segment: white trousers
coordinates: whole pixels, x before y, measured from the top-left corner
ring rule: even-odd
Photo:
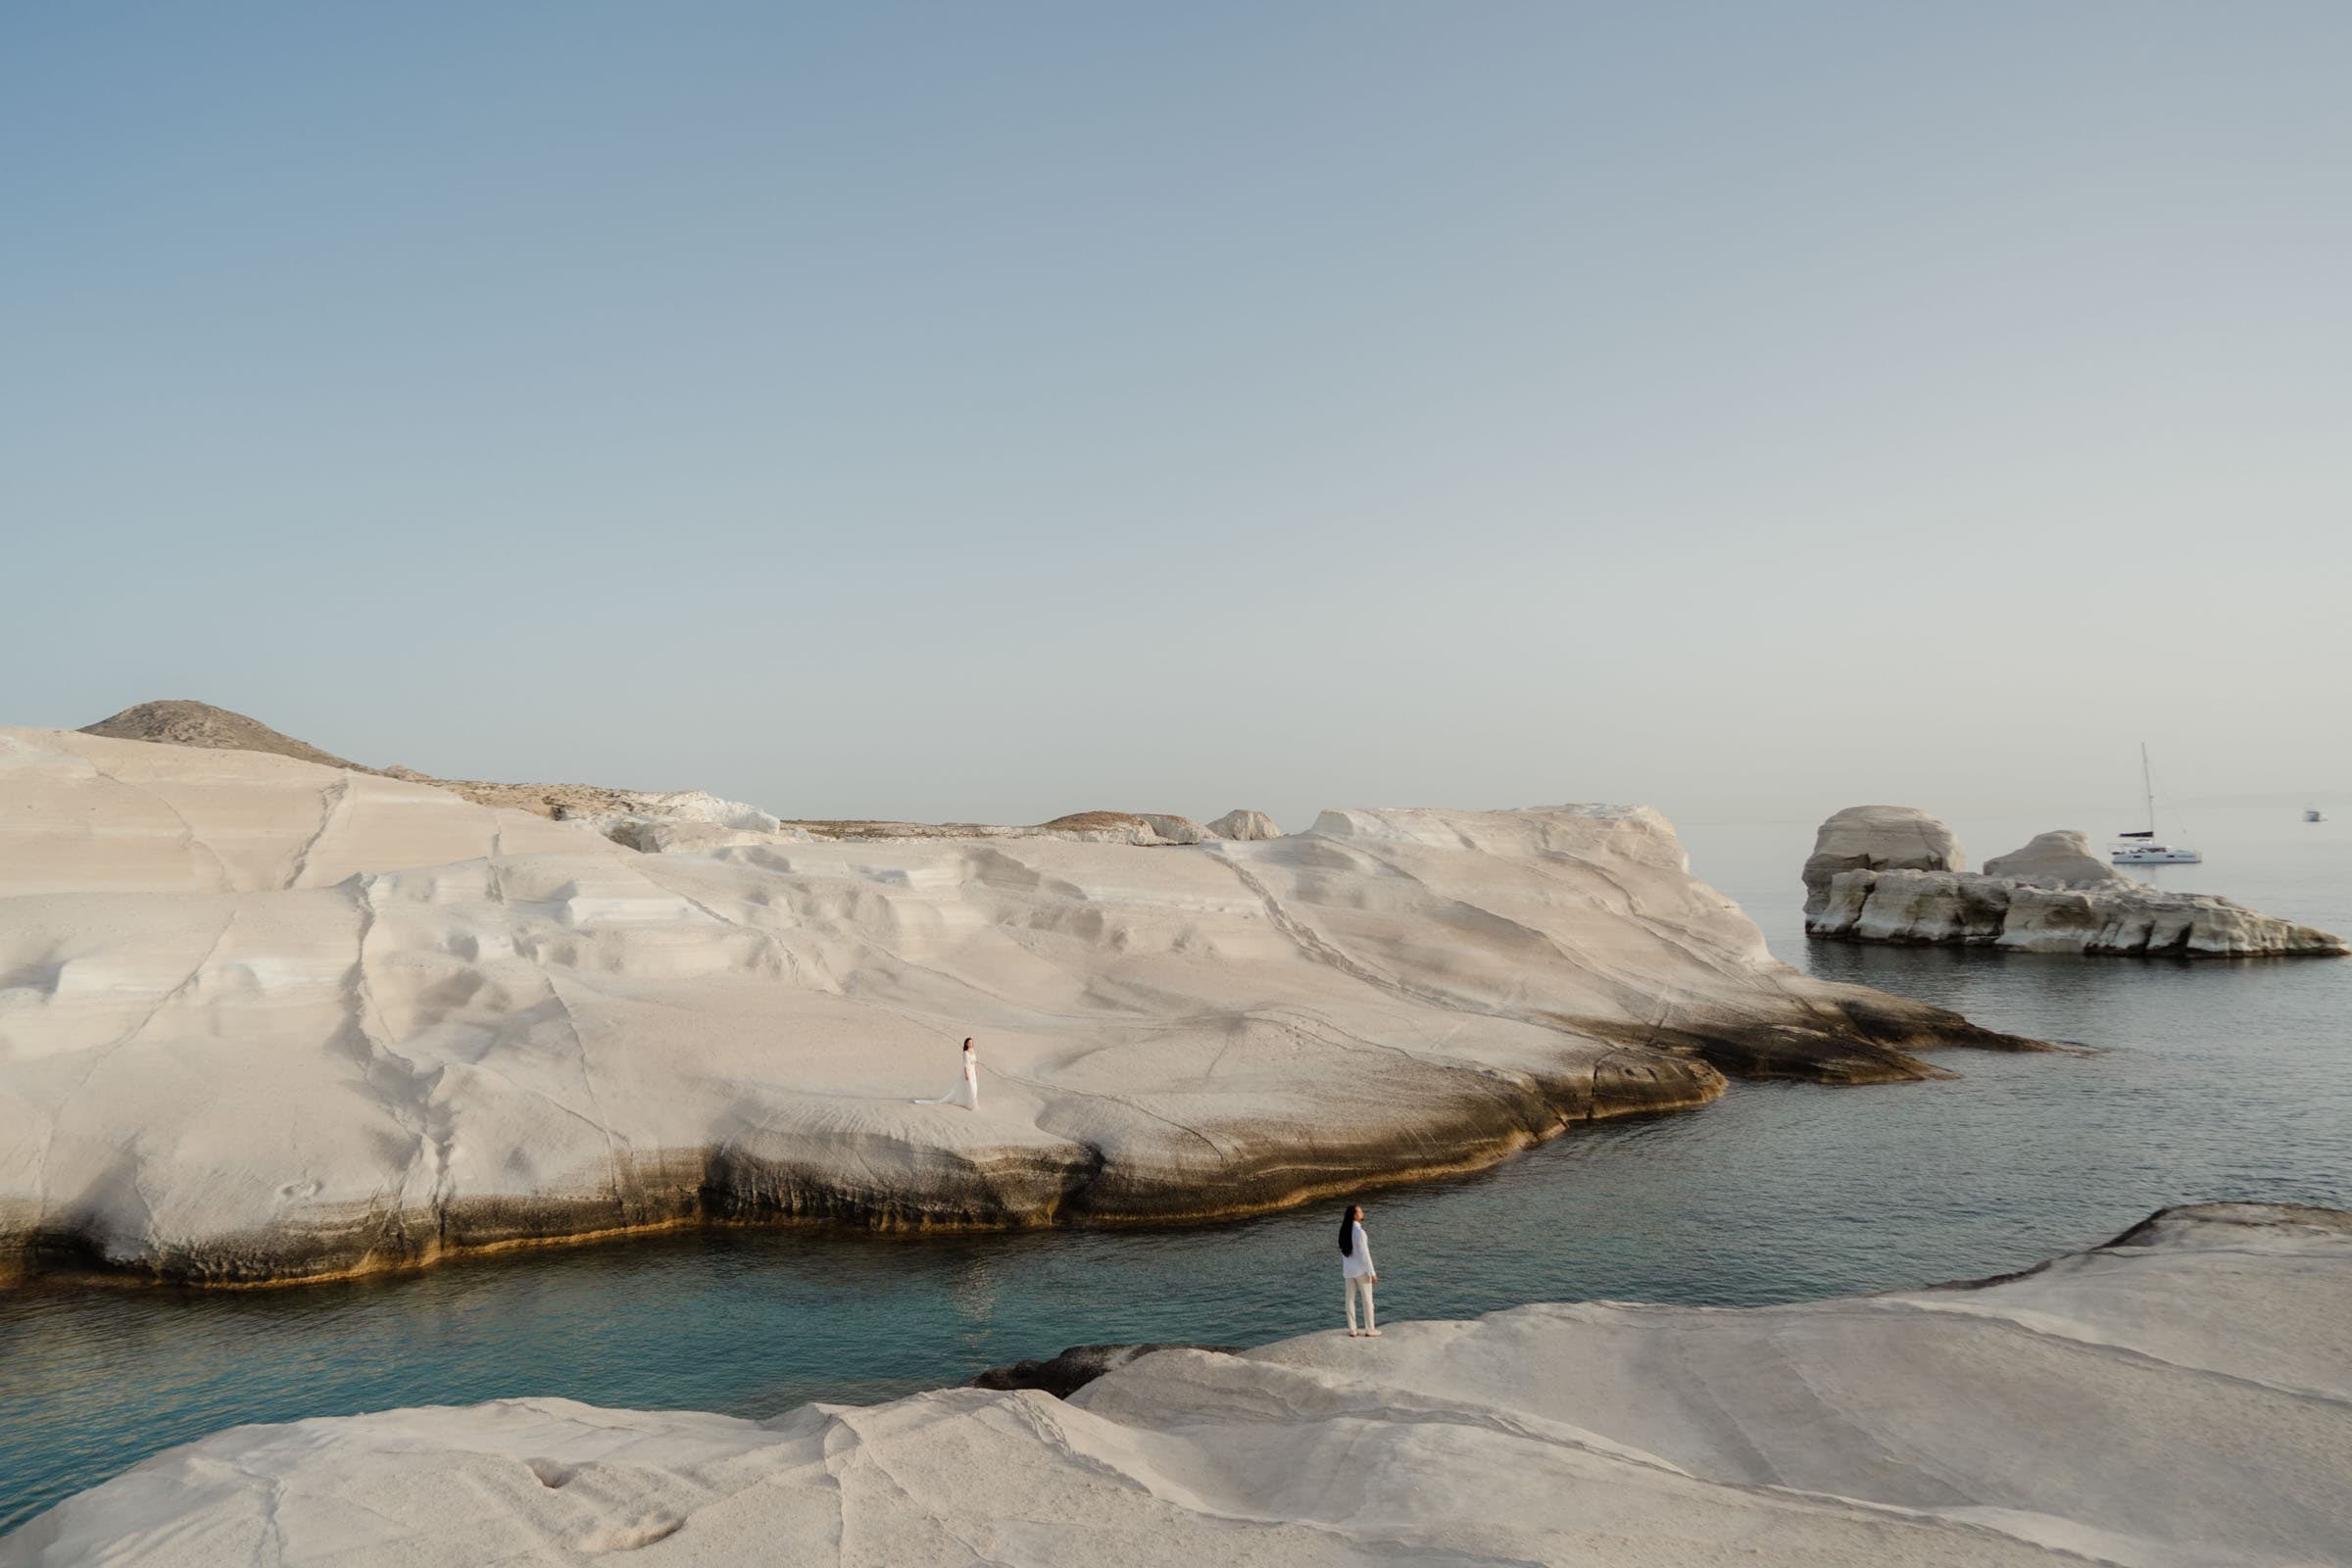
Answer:
[[[1352,1334],[1358,1330],[1357,1299],[1360,1295],[1362,1306],[1362,1329],[1369,1330],[1376,1327],[1374,1311],[1374,1281],[1368,1276],[1343,1280],[1348,1327]]]

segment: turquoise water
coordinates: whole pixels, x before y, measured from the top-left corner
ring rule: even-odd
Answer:
[[[2222,1197],[2352,1203],[2352,959],[2236,963],[2064,958],[1805,943],[1795,881],[1810,824],[1687,829],[1695,868],[1757,916],[1778,953],[1812,969],[1952,1005],[1994,1027],[2099,1046],[2098,1056],[1944,1054],[1960,1081],[1857,1089],[1740,1084],[1712,1107],[1579,1131],[1483,1175],[1375,1197],[1367,1204],[1388,1316],[1459,1316],[1539,1299],[1608,1298],[1727,1305],[1792,1299],[1996,1273],[2109,1237],[2162,1204]],[[413,1277],[258,1294],[0,1292],[0,1528],[168,1446],[232,1424],[543,1393],[617,1406],[676,1406],[765,1416],[811,1398],[858,1401],[967,1379],[981,1367],[1080,1343],[1155,1338],[1253,1344],[1339,1322],[1335,1207],[1202,1229],[917,1240],[806,1230],[717,1232],[466,1261]],[[2341,931],[2352,930],[2352,833],[2279,813],[2210,813],[2197,822],[2207,864],[2161,869],[2160,878]],[[1978,857],[2019,845],[2039,823],[1954,823]]]

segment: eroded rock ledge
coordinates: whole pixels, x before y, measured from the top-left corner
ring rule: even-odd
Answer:
[[[1804,870],[1806,929],[1809,936],[1866,942],[1993,946],[2024,952],[2108,956],[2340,956],[2352,951],[2343,937],[2250,909],[2225,898],[2160,889],[2120,872],[2095,855],[2083,833],[2065,829],[2038,835],[2024,848],[1987,861],[1982,874],[1967,873],[1964,854],[1944,825],[1910,808],[1868,806],[1842,809],[1824,822]]]
[[[972,1380],[970,1387],[995,1391],[1037,1391],[1064,1399],[1103,1376],[1148,1354],[1174,1348],[1220,1354],[1240,1354],[1240,1347],[1190,1343],[1126,1343],[1069,1347],[1051,1358],[1022,1360],[986,1369]]]
[[[1116,1223],[1228,1216],[1491,1162],[1583,1120],[1705,1103],[1731,1073],[1868,1084],[1940,1075],[1911,1053],[1940,1045],[2033,1048],[1936,1007],[1802,975],[1774,960],[1737,906],[1690,877],[1670,826],[1646,808],[1576,806],[1514,811],[1326,811],[1309,833],[1145,846],[1065,836],[778,839],[758,824],[697,823],[755,842],[656,841],[642,854],[582,823],[485,808],[431,786],[266,755],[22,730],[0,738],[0,1267],[98,1276],[252,1285],[419,1265],[458,1252],[699,1223],[815,1218],[895,1227]],[[982,1109],[912,1103],[949,1088],[962,1036],[981,1040]]]
[[[640,1562],[1164,1564],[1507,1563],[1850,1565],[2219,1567],[2352,1561],[2352,1213],[2294,1205],[2215,1204],[2166,1211],[2104,1246],[1990,1282],[1770,1308],[1711,1310],[1603,1303],[1531,1305],[1466,1322],[1390,1322],[1377,1342],[1327,1332],[1234,1354],[1173,1348],[1129,1359],[1057,1400],[1047,1393],[943,1389],[870,1407],[810,1405],[762,1423],[690,1412],[608,1410],[546,1397],[235,1429],[174,1450],[51,1509],[0,1544],[7,1568],[158,1564],[491,1565],[637,1548]]]

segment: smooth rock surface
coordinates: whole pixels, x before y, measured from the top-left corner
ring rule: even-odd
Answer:
[[[764,1422],[528,1398],[233,1430],[166,1453],[41,1515],[0,1544],[5,1568],[159,1564],[219,1568],[571,1562],[621,1549],[650,1564],[990,1562],[1093,1568],[1105,1564],[1561,1564],[1639,1568],[1736,1563],[1779,1568],[2113,1563],[2132,1568],[2278,1568],[2352,1561],[2352,1213],[2284,1205],[2218,1204],[2166,1212],[2106,1246],[2005,1280],[1743,1311],[1593,1303],[1526,1306],[1467,1322],[1392,1323],[1378,1342],[1325,1332],[1231,1356],[1176,1348],[1139,1357],[1058,1401],[1045,1394],[944,1390],[866,1407],[810,1405]]]
[[[268,756],[0,730],[0,1269],[252,1283],[415,1265],[458,1250],[719,1219],[827,1216],[885,1226],[992,1226],[1204,1217],[1259,1210],[1347,1187],[1483,1165],[1586,1118],[1703,1103],[1732,1072],[1853,1083],[1934,1076],[1907,1049],[1943,1044],[2031,1047],[1922,1004],[1810,979],[1774,960],[1737,906],[1693,879],[1666,821],[1641,808],[1325,812],[1314,832],[1263,842],[1142,847],[1066,838],[827,840],[632,852],[584,825],[476,806],[436,788]],[[981,1109],[912,1103],[950,1087],[961,1037],[980,1037]]]
[[[1966,870],[1965,854],[1945,824],[1913,808],[1878,805],[1848,807],[1828,817],[1817,831],[1815,846],[1801,872],[1807,895],[1805,911],[1809,921],[1825,906],[1833,877],[1849,870]]]
[[[1207,831],[1215,837],[1236,841],[1264,841],[1282,836],[1280,827],[1271,816],[1264,812],[1250,809],[1234,809],[1207,824]]]
[[[2021,849],[1986,859],[1982,871],[1984,876],[2050,887],[2098,887],[2121,883],[2138,884],[2092,850],[2087,836],[2079,830],[2056,830],[2038,834]]]
[[[2352,952],[2343,937],[2244,907],[2223,897],[2170,891],[2137,881],[2096,858],[2083,833],[2068,830],[2041,833],[2020,850],[1987,862],[1984,873],[1895,866],[1841,868],[1860,833],[1855,822],[1907,808],[1865,807],[1838,812],[1823,824],[1805,868],[1807,935],[1862,942],[1993,946],[2020,952],[2096,956],[2165,956],[2198,957],[2330,956]],[[1916,858],[1960,860],[1959,847],[1940,823],[1909,810],[1927,829],[1905,820],[1900,832],[1936,849]]]

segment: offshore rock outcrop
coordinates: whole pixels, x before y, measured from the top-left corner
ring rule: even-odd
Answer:
[[[1389,1322],[1377,1342],[1327,1331],[1230,1355],[1176,1348],[1136,1356],[1056,1399],[1045,1392],[934,1391],[872,1406],[811,1405],[763,1421],[528,1398],[234,1429],[171,1451],[44,1513],[0,1544],[0,1568],[87,1568],[203,1561],[228,1568],[555,1562],[635,1547],[647,1563],[1019,1563],[1044,1568],[1231,1563],[1282,1568],[1369,1563],[1679,1565],[1735,1561],[1763,1568],[2050,1568],[2093,1562],[2135,1568],[2259,1568],[2352,1561],[2352,1213],[2297,1205],[2213,1204],[2163,1212],[2109,1244],[2004,1279],[1742,1311],[1591,1302],[1530,1305],[1464,1322]]]
[[[1966,870],[1965,856],[1945,825],[1916,808],[1879,805],[1849,807],[1831,815],[1817,831],[1816,845],[1801,873],[1808,893],[1805,911],[1809,923],[1826,906],[1830,884],[1837,875],[1850,870]]]
[[[2032,1047],[1934,1007],[1788,969],[1732,903],[1692,879],[1669,825],[1642,808],[1327,811],[1309,834],[1180,847],[1107,812],[1026,837],[774,837],[719,820],[701,825],[756,841],[627,850],[586,824],[484,808],[434,787],[260,754],[0,730],[0,1269],[252,1284],[416,1265],[458,1251],[707,1221],[820,1217],[883,1226],[1004,1226],[1202,1218],[1263,1210],[1348,1187],[1478,1167],[1586,1119],[1704,1103],[1732,1073],[1860,1084],[1938,1076],[1911,1052],[1939,1045]],[[961,1037],[980,1038],[981,1110],[913,1103],[949,1085]]]
[[[2021,849],[1986,860],[1982,874],[1998,879],[2030,883],[2044,887],[2101,887],[2122,884],[2141,885],[2097,856],[2084,833],[2077,830],[2055,830],[2038,834]]]
[[[1982,874],[1967,873],[1961,849],[1943,825],[1906,808],[1861,807],[1838,812],[1823,823],[1804,872],[1808,936],[1865,942],[1991,946],[2023,952],[2099,956],[2341,956],[2352,950],[2338,935],[2252,910],[2219,896],[2176,892],[2137,881],[2096,858],[2084,834],[2070,830],[2041,833],[2020,850],[1988,860]]]

